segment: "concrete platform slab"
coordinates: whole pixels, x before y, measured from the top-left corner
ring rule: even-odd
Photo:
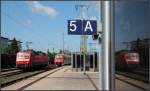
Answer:
[[[86,72],[86,74],[85,76],[83,72],[76,72],[72,71],[71,67],[70,66],[66,66],[61,68],[60,69],[60,70],[52,74],[48,75],[49,73],[53,72],[53,70],[49,71],[46,72],[30,78],[24,80],[16,83],[12,85],[2,88],[2,90],[16,90],[25,86],[26,86],[24,89],[21,90],[98,90],[99,88],[99,74],[98,72],[89,72],[91,71]],[[126,90],[134,91],[134,90],[138,91],[142,91],[141,89],[124,82],[116,79],[116,90]],[[47,74],[47,76],[40,80],[32,84],[27,86],[25,85],[29,84],[34,81],[43,76]],[[102,83],[100,83],[100,84],[104,84]]]

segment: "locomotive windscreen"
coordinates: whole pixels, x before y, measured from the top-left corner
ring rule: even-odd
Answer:
[[[138,53],[128,53],[124,56],[126,56],[126,60],[129,61],[134,61],[138,62],[139,61],[139,57]]]
[[[29,61],[30,59],[30,54],[28,53],[17,53],[17,60],[15,61]]]
[[[20,54],[17,54],[17,58],[29,58],[31,56],[28,54],[22,53],[18,53]]]
[[[56,57],[58,59],[62,58],[62,55],[61,54],[57,54]]]

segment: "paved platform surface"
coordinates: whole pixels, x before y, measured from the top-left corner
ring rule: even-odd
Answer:
[[[32,77],[28,78],[16,83],[6,87],[2,88],[1,90],[34,90],[98,90],[99,86],[98,79],[99,81],[98,72],[87,72],[86,75],[81,72],[72,72],[70,66],[65,66],[67,67],[63,67],[59,68],[49,71],[46,72]],[[122,81],[116,79],[116,90],[122,90],[139,91],[143,91],[139,88],[135,87],[132,85],[126,83]],[[44,78],[41,78],[42,77]]]

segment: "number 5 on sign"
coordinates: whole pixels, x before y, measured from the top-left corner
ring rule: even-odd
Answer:
[[[70,28],[71,26],[70,31],[72,32],[76,31],[77,27],[76,25],[76,21],[70,21]]]
[[[80,35],[79,34],[81,33],[79,32],[83,30],[81,30],[82,28],[82,21],[80,20],[68,20],[68,34]]]

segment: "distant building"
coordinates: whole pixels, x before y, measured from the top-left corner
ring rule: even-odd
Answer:
[[[1,36],[0,43],[0,53],[5,53],[5,49],[8,48],[8,47],[11,43],[13,41],[9,39]],[[21,44],[23,42],[18,41],[17,40],[18,46],[20,49],[20,51],[22,47]]]
[[[1,37],[0,42],[0,52],[3,53],[4,53],[4,49],[8,47],[9,39],[4,37]]]
[[[144,49],[148,51],[149,47],[149,42],[148,38],[143,39],[141,40],[142,39],[138,39],[134,41],[132,41],[130,42],[131,46],[131,50],[133,50],[137,51],[140,47],[144,47]]]

